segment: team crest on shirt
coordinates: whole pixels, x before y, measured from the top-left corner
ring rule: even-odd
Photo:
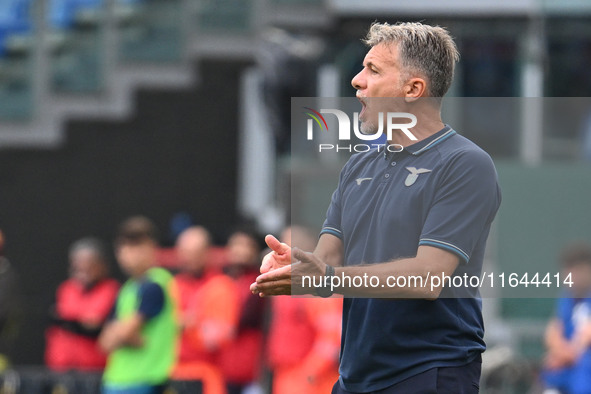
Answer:
[[[411,186],[415,183],[418,178],[419,175],[425,173],[431,172],[433,170],[421,168],[417,169],[414,167],[406,167],[406,169],[411,173],[406,177],[404,185],[408,187]]]

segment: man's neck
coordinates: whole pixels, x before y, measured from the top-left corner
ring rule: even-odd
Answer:
[[[151,265],[131,276],[133,280],[142,280],[146,275],[146,273],[155,265]]]
[[[405,147],[412,145],[421,141],[427,138],[441,130],[445,127],[445,123],[440,122],[436,124],[433,124],[432,127],[418,128],[409,129],[413,135],[418,139],[416,140],[412,140],[403,133],[393,134],[392,139],[388,141],[390,145],[395,144]]]
[[[440,114],[440,110],[437,108],[421,106],[421,108],[415,111],[408,111],[416,116],[417,120],[416,126],[408,130],[418,139],[412,140],[404,133],[400,130],[395,130],[392,134],[392,139],[388,141],[390,145],[395,144],[405,147],[409,146],[427,138],[436,133],[445,127],[445,125],[442,121]]]

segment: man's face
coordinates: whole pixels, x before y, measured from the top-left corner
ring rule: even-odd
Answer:
[[[142,275],[143,273],[153,265],[156,259],[156,246],[153,241],[146,240],[136,243],[126,243],[118,246],[116,253],[119,264],[123,271],[133,277]]]
[[[206,237],[196,233],[186,234],[181,235],[176,247],[177,257],[182,268],[186,271],[193,273],[198,273],[203,270],[206,264],[209,250],[209,243]]]
[[[259,255],[259,250],[256,241],[246,234],[240,233],[236,233],[230,237],[226,246],[228,262],[230,264],[250,264],[255,265],[258,263]]]
[[[360,131],[366,134],[375,133],[378,129],[380,112],[385,113],[392,110],[392,100],[377,99],[372,101],[371,98],[397,97],[404,97],[405,93],[403,89],[406,79],[405,75],[402,71],[398,48],[395,44],[390,44],[380,43],[370,49],[363,61],[363,69],[352,79],[351,84],[357,91],[356,96],[361,102],[363,107],[359,117],[361,124]]]
[[[71,278],[77,281],[85,287],[92,285],[104,277],[106,271],[104,264],[96,254],[94,251],[87,249],[81,249],[72,253],[70,257],[70,274]]]

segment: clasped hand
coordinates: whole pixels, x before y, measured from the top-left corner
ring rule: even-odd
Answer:
[[[251,284],[250,289],[253,294],[259,294],[261,297],[273,295],[294,295],[315,294],[315,288],[311,287],[303,288],[301,279],[305,276],[310,278],[323,276],[326,270],[326,264],[311,253],[305,252],[297,248],[293,248],[286,244],[281,242],[272,235],[267,235],[264,240],[271,250],[263,259],[260,270],[261,274],[257,277],[255,282]],[[319,283],[317,278],[316,281],[310,283]]]

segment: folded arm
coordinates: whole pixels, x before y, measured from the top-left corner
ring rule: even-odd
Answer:
[[[144,323],[144,318],[140,313],[136,313],[126,318],[114,320],[106,324],[99,338],[99,345],[107,354],[119,348],[127,346],[136,347],[141,347],[143,344],[143,340],[141,336],[141,329]]]

